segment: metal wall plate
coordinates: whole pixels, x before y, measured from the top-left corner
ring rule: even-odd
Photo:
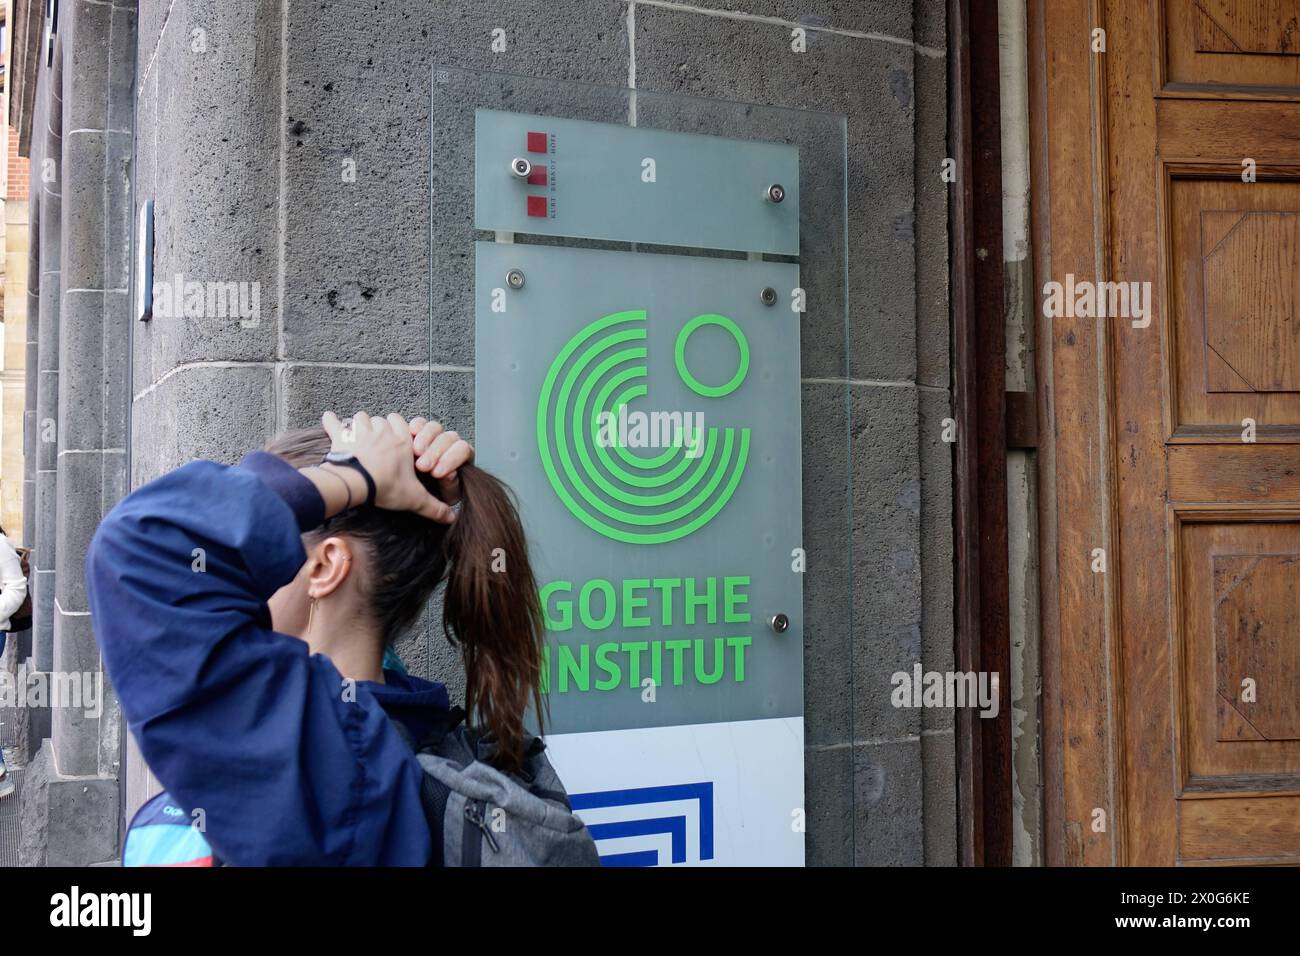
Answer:
[[[790,255],[799,255],[799,154],[796,146],[480,109],[475,114],[476,185],[475,226],[484,230]],[[528,173],[520,175],[519,159],[528,164]]]
[[[149,321],[153,315],[154,255],[154,200],[148,199],[141,203],[138,210],[135,246],[135,266],[133,271],[134,287],[133,295],[136,318],[140,321]]]

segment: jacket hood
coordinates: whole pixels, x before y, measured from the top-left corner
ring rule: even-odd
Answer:
[[[386,668],[384,672],[385,683],[361,681],[357,685],[367,688],[390,718],[401,723],[418,739],[432,730],[436,720],[447,712],[450,706],[448,691],[445,685]]]

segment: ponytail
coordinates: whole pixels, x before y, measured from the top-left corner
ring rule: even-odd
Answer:
[[[542,610],[521,521],[510,492],[498,479],[470,464],[459,470],[462,494],[459,516],[444,539],[448,568],[443,627],[448,640],[461,647],[466,674],[466,709],[472,719],[495,736],[499,762],[510,769],[520,766],[528,736],[523,723],[526,712],[531,705],[538,721],[538,734],[543,733],[544,703],[540,687],[544,634]]]

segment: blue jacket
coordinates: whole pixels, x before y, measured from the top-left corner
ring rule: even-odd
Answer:
[[[90,605],[105,668],[146,762],[181,807],[205,813],[207,837],[219,858],[232,865],[426,865],[432,845],[419,796],[423,772],[389,718],[399,719],[418,737],[449,704],[445,686],[388,671],[385,684],[357,681],[353,695],[328,657],[310,654],[304,641],[272,631],[267,599],[296,575],[306,558],[299,534],[322,523],[324,503],[312,484],[279,458],[256,451],[235,468],[197,460],[126,496],[104,519],[89,548],[86,565]]]

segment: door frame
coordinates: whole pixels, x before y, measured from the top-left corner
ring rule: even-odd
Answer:
[[[954,443],[955,659],[959,672],[999,674],[997,717],[981,717],[971,708],[959,708],[955,716],[959,859],[963,866],[1011,866],[1015,817],[1013,801],[1008,498],[1005,291],[1003,233],[999,29],[997,0],[948,0],[949,152],[956,162],[956,181],[949,205],[954,401],[958,440]],[[979,255],[976,250],[997,250],[996,254]]]
[[[1114,326],[1112,322],[1070,318],[1045,319],[1039,310],[1036,327],[1039,433],[1039,498],[1045,859],[1049,865],[1122,865],[1127,863],[1122,697],[1119,597],[1118,503],[1115,486]],[[1092,30],[1106,28],[1104,0],[1050,0],[1031,0],[1028,12],[1031,185],[1031,244],[1036,287],[1069,274],[1098,283],[1110,278],[1109,177],[1107,56],[1091,51]],[[1105,549],[1107,572],[1093,571],[1095,548]]]

